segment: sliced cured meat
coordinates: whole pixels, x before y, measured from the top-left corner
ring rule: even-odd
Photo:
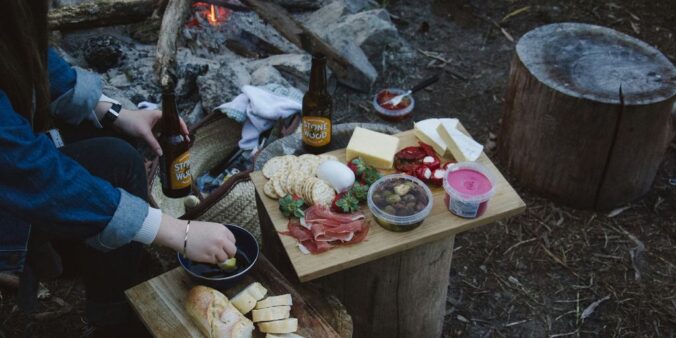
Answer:
[[[291,236],[297,239],[302,247],[313,254],[324,252],[340,244],[352,244],[361,242],[366,236],[368,232],[368,225],[363,214],[359,213],[351,214],[340,214],[332,212],[327,208],[319,206],[313,206],[305,211],[305,218],[300,221],[289,220],[288,229],[280,234]],[[302,253],[306,251],[301,249]]]

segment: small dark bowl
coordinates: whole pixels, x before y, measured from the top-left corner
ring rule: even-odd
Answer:
[[[237,252],[237,260],[238,268],[232,272],[221,272],[215,265],[202,263],[194,263],[180,253],[177,254],[178,260],[180,264],[194,282],[214,288],[223,290],[234,286],[248,274],[257,261],[260,251],[259,245],[254,237],[250,232],[243,228],[238,226],[227,224],[226,226],[233,234],[236,240]],[[207,276],[219,272],[217,276],[213,277]]]

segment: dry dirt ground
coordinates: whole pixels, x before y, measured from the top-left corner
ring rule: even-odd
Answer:
[[[600,212],[574,210],[534,195],[511,180],[529,207],[523,215],[457,236],[451,272],[444,337],[572,337],[576,336],[673,337],[676,333],[676,188],[669,180],[676,177],[676,145],[671,145],[651,190],[646,196],[627,205],[628,209],[612,217],[608,211]],[[514,0],[435,0],[415,1],[391,0],[384,4],[397,18],[398,29],[419,52],[411,81],[438,72],[443,72],[442,81],[417,96],[416,121],[425,117],[457,116],[478,141],[490,145],[498,129],[507,74],[515,40],[531,29],[547,23],[573,21],[604,25],[640,38],[661,49],[672,62],[676,62],[676,1],[626,1],[603,2],[587,0],[554,1]],[[76,279],[46,283],[54,296],[41,302],[41,310],[58,312],[38,323],[35,330],[37,336],[64,337],[77,336],[82,326],[83,291]],[[16,310],[14,291],[0,288],[0,337],[20,336],[25,322]],[[349,97],[358,113],[341,119],[376,121],[375,115],[368,109],[369,97],[344,93],[339,88],[338,97]],[[158,273],[174,265],[166,252],[154,250],[150,253],[158,259],[154,272]],[[74,307],[69,313],[61,314],[60,298]],[[399,125],[403,128],[412,126],[409,120]],[[488,152],[494,159],[497,149]]]

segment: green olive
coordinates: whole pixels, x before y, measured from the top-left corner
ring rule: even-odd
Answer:
[[[401,201],[401,197],[399,195],[395,194],[390,194],[390,195],[386,197],[386,199],[387,203],[391,204],[395,204]]]
[[[384,208],[384,211],[389,214],[395,214],[396,212],[396,210],[393,206],[389,205]]]
[[[416,201],[416,197],[411,194],[405,194],[407,195],[403,196],[403,200],[407,202],[414,202]]]

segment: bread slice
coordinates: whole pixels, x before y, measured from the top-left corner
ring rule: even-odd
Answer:
[[[290,318],[288,319],[258,323],[258,327],[261,332],[266,333],[291,333],[297,331],[298,325],[298,320],[295,318]]]
[[[213,338],[251,338],[254,327],[252,322],[241,314],[238,310],[228,299],[225,295],[214,289],[203,286],[196,286],[190,290],[184,304],[186,311],[198,328],[205,336]]]
[[[281,306],[277,307],[273,307],[262,309],[252,311],[252,318],[254,323],[258,322],[273,321],[277,320],[286,319],[290,317],[290,306]]]
[[[246,290],[244,290],[232,298],[231,302],[242,314],[246,314],[252,310],[256,305],[256,299],[249,294]]]
[[[267,289],[263,287],[260,283],[256,282],[254,282],[242,291],[242,292],[246,292],[250,294],[256,301],[258,301],[262,299],[266,296],[267,292]]]
[[[265,338],[303,338],[305,337],[292,333],[274,334],[268,334],[270,333],[266,334]]]
[[[284,294],[286,295],[272,296],[268,297],[260,301],[256,304],[255,309],[260,309],[278,306],[289,306],[293,305],[292,298],[290,294]]]

